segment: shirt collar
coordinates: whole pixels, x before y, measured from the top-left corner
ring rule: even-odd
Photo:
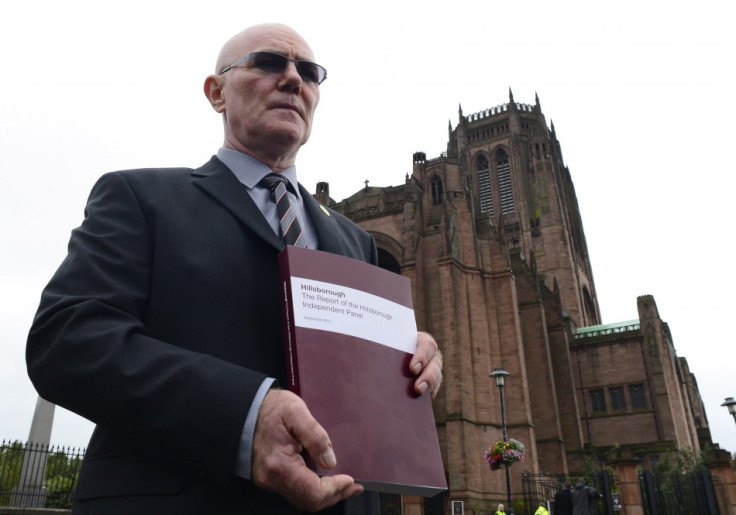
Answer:
[[[233,173],[241,183],[251,190],[267,175],[274,172],[269,167],[260,161],[248,155],[233,149],[221,147],[217,152],[217,156]],[[296,170],[296,166],[291,166],[278,173],[289,181],[297,196],[299,195]]]

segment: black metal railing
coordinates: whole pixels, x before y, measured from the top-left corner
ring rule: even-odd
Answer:
[[[562,474],[531,474],[527,472],[522,472],[522,484],[523,504],[520,511],[516,511],[516,515],[532,515],[540,503],[544,503],[548,507],[554,507],[554,495],[561,489],[567,480],[574,485],[579,476],[570,477]],[[606,515],[613,514],[612,496],[615,479],[607,469],[602,469],[584,476],[586,484],[596,489],[602,495],[592,504],[595,515]]]
[[[522,474],[522,491],[524,503],[523,504],[522,512],[516,515],[532,515],[536,510],[540,502],[548,503],[553,501],[556,492],[562,488],[564,481],[568,478],[564,475],[556,474],[531,474],[525,471]]]
[[[35,508],[51,508],[66,509],[71,508],[72,497],[76,487],[79,472],[85,451],[68,447],[52,446],[31,442],[23,443],[19,441],[3,441],[0,445],[0,506]]]
[[[699,470],[689,473],[683,473],[676,471],[664,473],[656,473],[650,470],[643,470],[638,473],[644,510],[647,515],[718,515],[719,513],[715,492],[710,472],[706,470]]]

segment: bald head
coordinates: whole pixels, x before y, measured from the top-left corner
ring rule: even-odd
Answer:
[[[258,47],[258,42],[267,36],[271,36],[275,34],[279,35],[287,41],[291,41],[294,47],[299,47],[307,50],[309,54],[298,57],[309,60],[315,60],[311,49],[305,40],[292,28],[283,24],[272,23],[255,25],[245,29],[228,40],[223,46],[218,56],[215,69],[215,73],[219,73],[223,68],[234,62],[250,52],[257,50],[265,50],[267,49]]]

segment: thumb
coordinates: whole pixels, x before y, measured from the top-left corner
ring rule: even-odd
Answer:
[[[312,459],[321,467],[327,469],[331,469],[335,467],[337,463],[336,457],[329,437],[326,431],[317,421],[312,415],[303,400],[296,395],[292,394],[294,398],[293,402],[296,404],[293,410],[287,410],[288,416],[283,422],[293,437],[307,452]]]

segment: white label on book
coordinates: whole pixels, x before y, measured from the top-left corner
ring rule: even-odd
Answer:
[[[368,340],[412,354],[415,352],[417,331],[413,310],[402,305],[378,296],[359,290],[335,284],[292,276],[291,281],[294,321],[295,326],[305,328],[334,332]]]

